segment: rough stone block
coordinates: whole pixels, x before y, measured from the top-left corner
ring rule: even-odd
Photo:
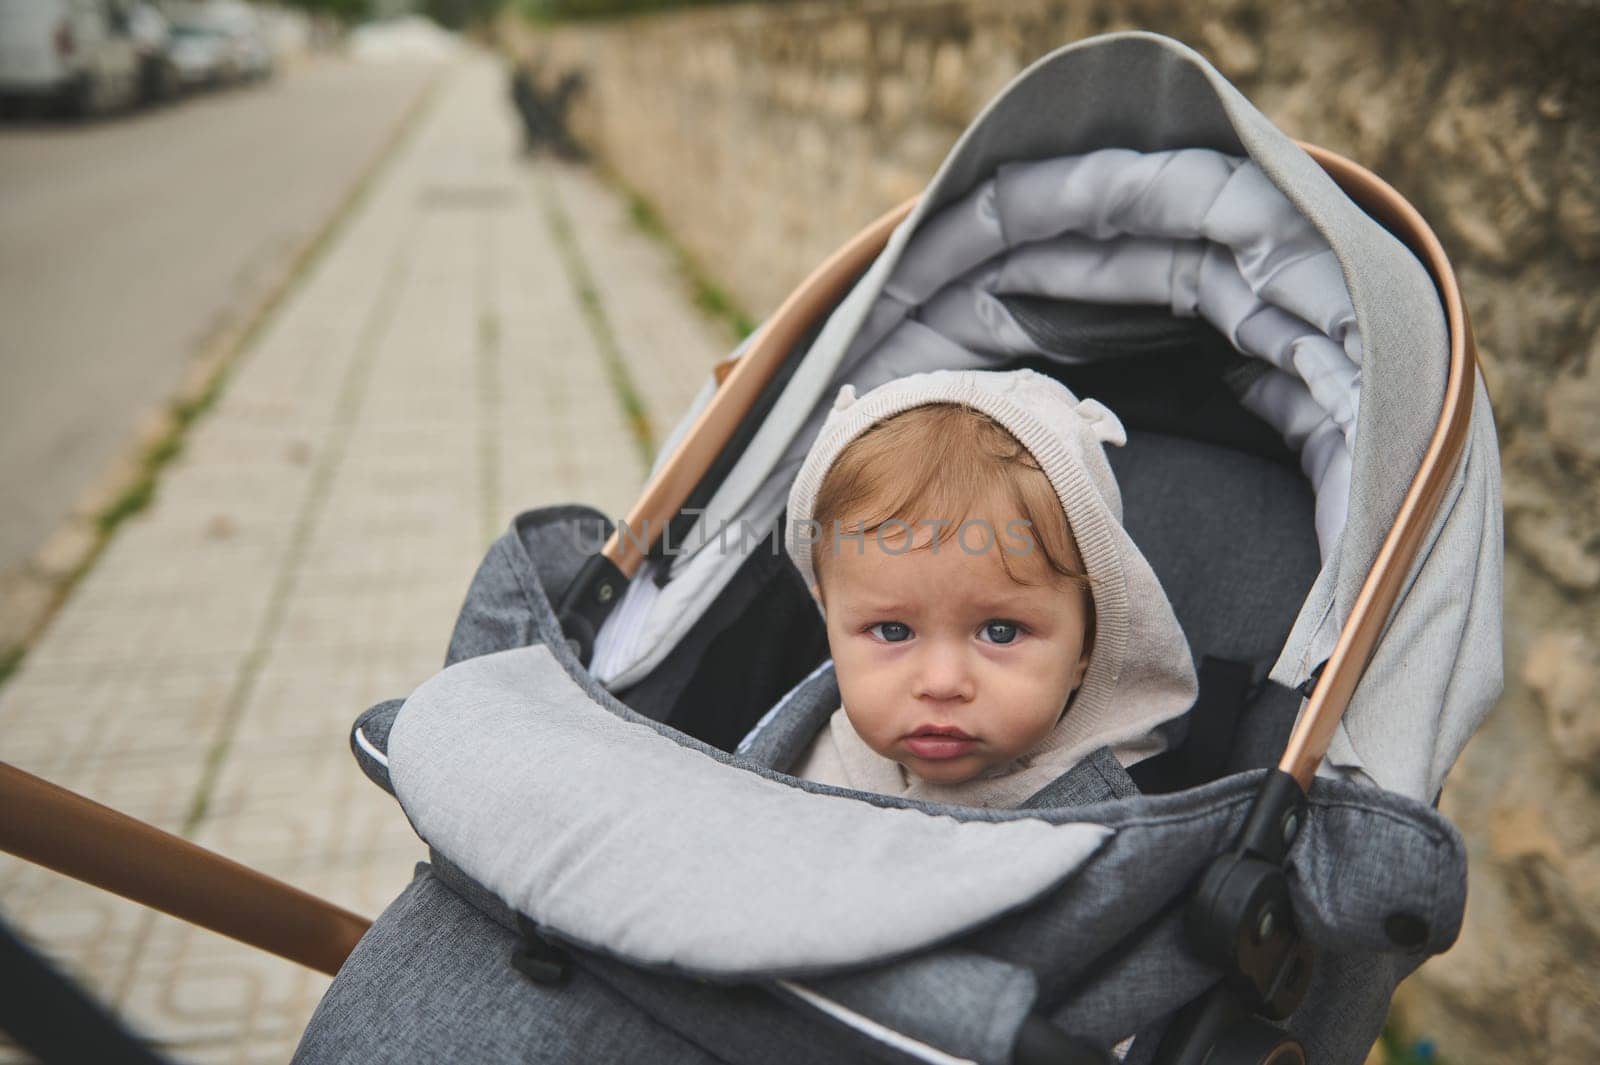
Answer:
[[[1600,764],[1600,715],[1595,714],[1596,696],[1600,691],[1600,654],[1589,635],[1581,631],[1569,630],[1544,634],[1535,642],[1524,664],[1523,677],[1546,712],[1547,729],[1556,754],[1563,762],[1582,768]]]
[[[1600,332],[1596,332],[1589,345],[1588,353],[1581,372],[1568,372],[1558,379],[1546,395],[1545,408],[1547,431],[1556,450],[1589,466],[1600,466]]]
[[[1563,587],[1578,592],[1588,592],[1600,587],[1600,560],[1585,542],[1575,534],[1566,515],[1559,512],[1528,512],[1516,515],[1508,527],[1513,540],[1542,570]]]

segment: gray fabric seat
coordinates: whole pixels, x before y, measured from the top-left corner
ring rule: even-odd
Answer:
[[[1153,433],[1131,432],[1126,448],[1110,449],[1110,458],[1124,496],[1124,524],[1162,582],[1197,661],[1207,656],[1268,666],[1276,658],[1320,567],[1312,518],[1313,501],[1309,487],[1297,471],[1274,462],[1220,446]]]

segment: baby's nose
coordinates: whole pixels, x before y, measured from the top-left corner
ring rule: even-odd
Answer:
[[[969,701],[974,697],[975,691],[973,676],[965,655],[956,650],[935,647],[930,649],[922,656],[916,677],[914,694],[917,698],[941,701]]]

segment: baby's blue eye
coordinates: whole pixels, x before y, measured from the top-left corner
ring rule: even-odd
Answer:
[[[870,632],[879,639],[885,642],[892,643],[902,642],[910,638],[911,630],[906,624],[892,621],[879,623],[871,627]]]
[[[999,644],[1007,644],[1015,640],[1019,632],[1019,626],[1015,623],[997,620],[985,623],[982,630],[983,638],[988,642]]]

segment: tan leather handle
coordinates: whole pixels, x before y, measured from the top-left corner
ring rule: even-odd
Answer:
[[[1468,439],[1476,368],[1476,353],[1469,322],[1454,271],[1436,235],[1410,203],[1378,176],[1340,155],[1308,144],[1301,145],[1352,199],[1417,254],[1432,275],[1444,306],[1450,341],[1449,361],[1442,410],[1426,451],[1389,532],[1383,542],[1312,695],[1290,737],[1278,768],[1308,787],[1374,651],[1408,573],[1453,478]]]
[[[0,850],[325,973],[335,974],[370,924],[368,920],[250,868],[6,764],[0,762]]]
[[[649,544],[654,542],[680,510],[770,379],[812,323],[830,310],[884,247],[895,227],[908,215],[916,202],[912,199],[878,218],[838,250],[793,291],[755,336],[675,450],[651,480],[625,520],[628,536],[618,527],[601,551],[629,580],[637,573]]]

